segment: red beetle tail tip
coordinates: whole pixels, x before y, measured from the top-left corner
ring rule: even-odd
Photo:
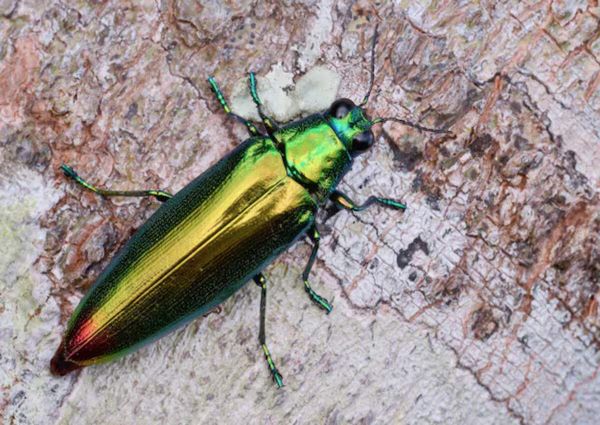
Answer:
[[[65,359],[64,354],[62,343],[55,354],[50,363],[50,370],[53,375],[58,376],[63,376],[67,374],[72,371],[76,370],[82,367],[82,366],[74,362]]]

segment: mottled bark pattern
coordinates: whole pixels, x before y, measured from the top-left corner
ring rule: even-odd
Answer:
[[[148,1],[0,1],[0,355],[0,415],[6,423],[404,423],[531,424],[596,423],[600,404],[600,199],[600,8],[596,0],[473,2],[408,1],[372,3],[367,1],[231,2],[180,0]],[[305,297],[300,276],[311,249],[301,242],[264,272],[270,284],[267,331],[271,350],[287,386],[279,391],[272,383],[257,342],[259,290],[251,283],[215,312],[125,359],[59,379],[49,375],[48,364],[74,306],[118,249],[157,207],[152,199],[100,198],[67,182],[57,168],[64,161],[93,183],[116,188],[178,190],[247,137],[243,126],[224,116],[204,79],[213,74],[236,109],[242,112],[246,71],[256,71],[268,112],[280,121],[323,108],[332,101],[306,81],[314,67],[327,66],[339,79],[338,97],[363,98],[368,81],[369,45],[375,22],[380,22],[376,83],[369,107],[372,116],[395,116],[453,130],[451,136],[430,135],[389,122],[376,131],[376,147],[359,158],[339,188],[360,203],[370,194],[401,199],[409,206],[405,214],[374,207],[362,213],[321,213],[321,250],[311,277],[312,286],[335,304],[327,317]],[[337,79],[318,82],[336,88]]]

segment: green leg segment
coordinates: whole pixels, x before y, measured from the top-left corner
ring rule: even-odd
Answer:
[[[266,278],[260,273],[253,278],[255,282],[261,289],[260,314],[259,341],[267,362],[270,371],[272,375],[273,379],[277,386],[279,388],[283,387],[283,380],[281,375],[276,367],[266,344],[265,322],[266,318],[266,297],[267,293]]]
[[[390,208],[400,210],[406,210],[406,205],[398,201],[390,199],[371,196],[368,198],[366,202],[359,206],[346,195],[336,190],[331,194],[330,198],[338,207],[354,211],[362,211],[372,205],[377,203]]]
[[[329,314],[333,308],[329,301],[315,292],[312,288],[308,280],[309,275],[316,258],[320,243],[320,234],[315,224],[308,234],[313,243],[313,248],[308,262],[302,275],[304,283],[305,289],[312,301],[316,303],[321,308],[325,310]]]
[[[257,108],[262,121],[269,135],[273,136],[274,133],[278,128],[277,124],[272,121],[268,116],[263,113],[262,108],[262,102],[259,97],[257,92],[256,83],[256,78],[254,73],[250,71],[249,76],[249,87],[252,98]]]
[[[220,104],[228,115],[232,116],[242,123],[246,126],[251,136],[257,136],[261,135],[255,125],[251,122],[236,114],[232,112],[218,85],[213,77],[209,77],[208,80],[212,90]]]
[[[63,163],[60,168],[66,176],[74,180],[78,184],[91,191],[103,196],[116,196],[135,197],[154,196],[158,201],[164,202],[171,198],[173,195],[167,192],[159,190],[128,191],[108,190],[98,188],[90,184],[83,179],[69,166]]]

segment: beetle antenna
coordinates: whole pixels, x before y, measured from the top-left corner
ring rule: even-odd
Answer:
[[[378,28],[379,24],[376,23],[372,40],[371,49],[370,80],[368,90],[359,106],[362,107],[366,105],[371,94],[374,83],[375,73],[375,53],[378,36]],[[371,121],[371,125],[388,121],[396,122],[417,129],[421,131],[442,134],[451,134],[451,132],[446,130],[429,128],[398,118],[389,117],[385,118],[377,118]]]
[[[441,134],[449,134],[452,132],[442,129],[437,129],[425,127],[399,118],[389,117],[385,118],[375,118],[371,123],[372,125],[385,122],[387,121],[391,121],[395,122],[423,131]]]
[[[361,107],[367,104],[369,98],[373,88],[375,73],[375,51],[378,35],[378,24],[376,24],[374,32],[372,39],[371,50],[370,76],[370,81],[368,90],[361,103],[360,104]]]

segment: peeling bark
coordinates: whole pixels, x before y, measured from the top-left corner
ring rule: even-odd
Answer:
[[[169,0],[161,2],[64,2],[0,1],[0,233],[0,415],[8,423],[217,423],[370,423],[595,423],[600,403],[600,322],[598,302],[600,295],[600,31],[600,9],[595,1],[409,2],[374,4],[365,1],[263,2],[209,2]],[[306,299],[299,278],[310,248],[300,243],[265,270],[270,282],[268,339],[288,387],[278,392],[271,383],[257,344],[259,292],[250,284],[214,313],[122,360],[60,379],[49,376],[48,364],[72,309],[119,248],[158,206],[151,199],[101,199],[66,182],[57,167],[67,162],[96,184],[117,188],[178,190],[244,139],[244,127],[223,115],[204,80],[214,74],[236,111],[249,115],[245,74],[254,70],[267,110],[284,122],[328,106],[339,84],[338,96],[360,100],[367,88],[369,48],[375,22],[379,22],[376,86],[368,109],[373,116],[394,116],[453,131],[445,136],[425,134],[389,122],[376,131],[377,145],[358,159],[340,187],[358,202],[372,194],[402,199],[409,207],[404,214],[375,208],[359,214],[323,210],[321,251],[311,280],[335,303],[327,318]]]

